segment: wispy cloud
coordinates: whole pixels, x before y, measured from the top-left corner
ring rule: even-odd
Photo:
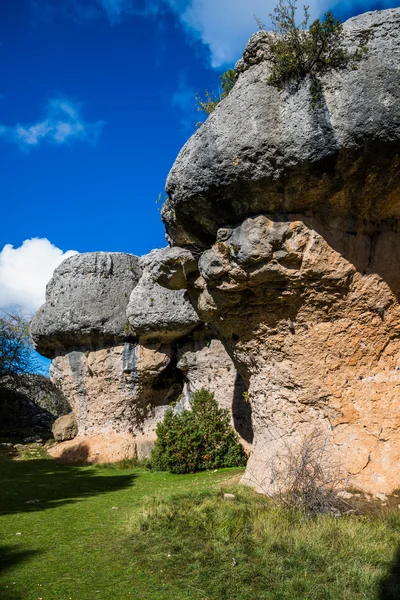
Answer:
[[[12,126],[0,125],[0,139],[14,143],[25,149],[28,149],[39,145],[42,143],[48,143],[56,145],[63,145],[76,140],[84,141],[90,143],[96,143],[101,133],[104,124],[103,120],[91,123],[84,121],[81,115],[80,107],[78,104],[63,98],[53,98],[47,103],[43,118],[34,123],[26,124],[17,124]]]
[[[0,252],[0,308],[18,307],[25,313],[32,313],[45,301],[45,288],[52,275],[55,268],[65,259],[77,253],[72,250],[65,252],[55,246],[47,238],[33,238],[24,241],[20,247],[15,248],[10,244],[6,244]]]

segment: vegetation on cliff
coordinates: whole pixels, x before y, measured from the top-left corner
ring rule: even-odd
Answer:
[[[197,93],[195,96],[197,103],[197,110],[207,115],[207,116],[213,112],[218,104],[228,95],[234,86],[236,81],[236,73],[234,69],[229,69],[220,76],[220,81],[222,90],[218,96],[207,90],[205,92],[205,98],[203,98]]]
[[[346,35],[341,22],[329,11],[325,13],[323,20],[317,19],[310,24],[309,6],[303,6],[304,14],[303,20],[298,24],[296,20],[297,8],[297,0],[280,0],[270,16],[273,27],[273,33],[268,35],[269,57],[272,67],[268,83],[279,88],[290,82],[299,82],[307,77],[311,79],[310,89],[315,101],[319,95],[318,78],[331,70],[343,68],[350,65],[356,68],[356,63],[360,61],[366,52],[366,46],[362,44],[352,52],[346,47]],[[260,29],[265,30],[265,25],[256,17]]]

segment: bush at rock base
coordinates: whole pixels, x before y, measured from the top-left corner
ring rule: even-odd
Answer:
[[[157,440],[151,455],[151,468],[176,473],[189,473],[197,471],[225,467],[244,466],[247,460],[243,448],[238,442],[236,434],[231,426],[228,410],[219,408],[213,394],[204,389],[193,392],[191,400],[191,410],[186,410],[179,414],[174,413],[172,409],[168,410],[163,421],[157,425]]]

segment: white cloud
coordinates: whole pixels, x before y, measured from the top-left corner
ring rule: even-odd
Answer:
[[[47,104],[44,117],[36,123],[23,125],[19,124],[12,126],[0,125],[0,138],[17,144],[26,149],[38,145],[43,142],[59,145],[65,144],[75,140],[84,141],[90,143],[95,143],[98,139],[103,127],[104,122],[100,121],[92,123],[85,122],[80,113],[80,107],[75,103],[63,98],[53,98]]]
[[[0,309],[15,306],[20,308],[24,313],[31,314],[44,303],[46,283],[51,279],[54,269],[65,259],[78,253],[72,250],[64,252],[55,246],[46,238],[33,238],[24,241],[20,247],[15,248],[10,244],[6,244],[0,253]]]
[[[185,10],[178,15],[182,24],[201,40],[211,51],[211,65],[215,68],[236,62],[240,57],[249,38],[258,29],[254,15],[270,26],[269,15],[277,4],[277,0],[216,0],[191,0]],[[311,17],[317,17],[328,9],[330,2],[326,0],[311,0],[310,4]],[[173,10],[177,0],[168,0]]]

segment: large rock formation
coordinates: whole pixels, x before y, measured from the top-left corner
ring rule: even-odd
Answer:
[[[158,282],[172,289],[187,289],[200,320],[209,323],[227,350],[248,387],[248,397],[253,411],[254,447],[244,479],[261,489],[273,491],[272,463],[288,450],[295,452],[304,437],[318,431],[355,485],[374,492],[386,492],[400,486],[400,232],[399,228],[400,206],[400,9],[369,13],[350,20],[344,26],[351,47],[363,40],[369,51],[356,70],[349,68],[329,73],[321,79],[321,107],[314,106],[307,81],[282,92],[267,84],[269,65],[265,34],[259,32],[250,41],[238,66],[239,78],[233,90],[182,149],[166,183],[169,196],[162,213],[171,243],[187,247],[167,250],[156,275]]]
[[[134,452],[135,444],[128,441],[135,435],[136,453],[141,456],[148,454],[155,437],[155,428],[169,406],[178,400],[177,411],[188,404],[191,390],[205,385],[213,392],[215,387],[203,370],[198,369],[195,386],[190,384],[187,367],[178,365],[187,349],[192,349],[192,371],[196,370],[197,349],[204,364],[204,348],[213,342],[210,332],[203,326],[183,291],[170,291],[158,285],[152,274],[164,251],[156,250],[141,259],[132,255],[112,253],[90,253],[69,258],[58,267],[47,287],[46,302],[35,315],[31,327],[31,335],[37,351],[52,358],[51,379],[62,389],[72,408],[78,427],[76,439],[58,447],[53,452],[55,456],[71,460],[76,449],[76,460],[81,460],[84,454],[88,460],[108,461],[121,456],[121,452]],[[233,365],[221,343],[216,339],[209,360],[219,377],[216,396],[222,405],[235,405],[236,422],[248,439],[249,425],[242,423],[249,411],[240,412],[244,402]],[[122,445],[118,450],[118,438]]]
[[[168,234],[176,245],[195,244],[203,248],[214,241],[218,228],[230,224],[236,224],[251,215],[275,213],[317,212],[328,218],[349,217],[345,227],[355,231],[365,220],[385,220],[400,217],[400,179],[399,160],[400,136],[399,91],[400,87],[399,52],[400,9],[363,14],[346,22],[344,28],[350,47],[366,42],[368,53],[355,70],[351,67],[329,73],[321,79],[321,107],[315,107],[307,79],[294,89],[279,90],[266,83],[270,70],[265,32],[258,32],[250,41],[238,66],[239,78],[233,89],[182,149],[168,177],[167,186],[169,198],[163,208],[163,215]]]

